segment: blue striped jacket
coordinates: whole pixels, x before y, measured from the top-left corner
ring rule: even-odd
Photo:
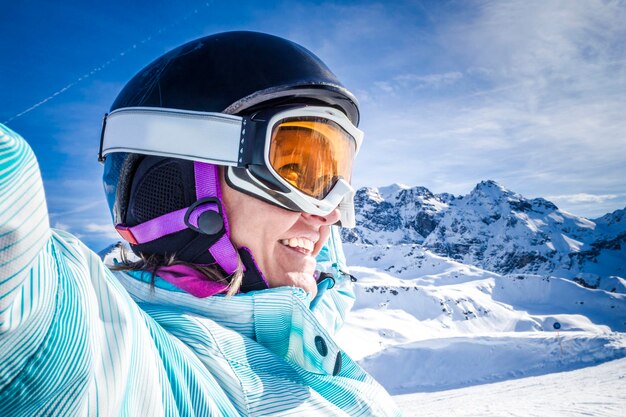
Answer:
[[[126,416],[238,416],[242,415],[391,416],[400,415],[388,394],[335,344],[332,336],[350,305],[350,283],[340,280],[333,289],[322,288],[311,309],[311,301],[302,289],[285,287],[226,297],[195,298],[158,279],[154,289],[145,273],[112,273],[93,252],[71,234],[50,229],[42,181],[36,159],[24,139],[0,124],[0,416],[69,415]],[[337,264],[341,251],[331,243],[322,254],[327,269]]]

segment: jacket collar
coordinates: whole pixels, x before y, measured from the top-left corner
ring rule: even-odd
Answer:
[[[139,271],[117,272],[114,274],[140,308],[145,302],[172,311],[172,307],[181,314],[195,314],[212,320],[256,341],[285,360],[310,372],[333,375],[337,374],[341,368],[341,351],[327,330],[310,309],[310,295],[300,288],[292,287],[282,287],[237,294],[231,297],[227,297],[220,294],[205,298],[195,297],[156,275],[153,287],[151,273]]]

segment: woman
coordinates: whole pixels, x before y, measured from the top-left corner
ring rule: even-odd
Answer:
[[[49,228],[42,185],[32,151],[17,134],[0,125],[0,394],[0,415],[126,415],[130,416],[247,415],[395,415],[399,414],[386,392],[337,347],[332,337],[350,306],[352,294],[334,224],[354,225],[353,191],[349,184],[352,160],[361,142],[356,101],[317,57],[300,46],[280,38],[253,32],[231,32],[203,38],[172,50],[143,69],[122,90],[104,121],[99,155],[104,164],[104,186],[115,227],[138,258],[132,263],[119,256],[111,271],[75,237]]]

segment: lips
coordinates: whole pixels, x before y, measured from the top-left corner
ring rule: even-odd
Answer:
[[[292,238],[278,240],[282,245],[302,251],[308,253],[310,253],[314,250],[315,242],[308,238],[304,237],[294,237]]]

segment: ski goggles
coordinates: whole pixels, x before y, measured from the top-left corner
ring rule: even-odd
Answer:
[[[244,117],[223,114],[159,108],[124,108],[116,110],[104,117],[99,158],[102,162],[108,153],[125,152],[185,159],[232,167],[227,170],[227,181],[234,187],[285,208],[324,216],[338,207],[342,213],[341,224],[345,227],[354,227],[353,189],[350,185],[353,161],[361,145],[363,134],[342,112],[333,108],[309,106],[266,110]],[[236,168],[245,168],[245,174]]]

